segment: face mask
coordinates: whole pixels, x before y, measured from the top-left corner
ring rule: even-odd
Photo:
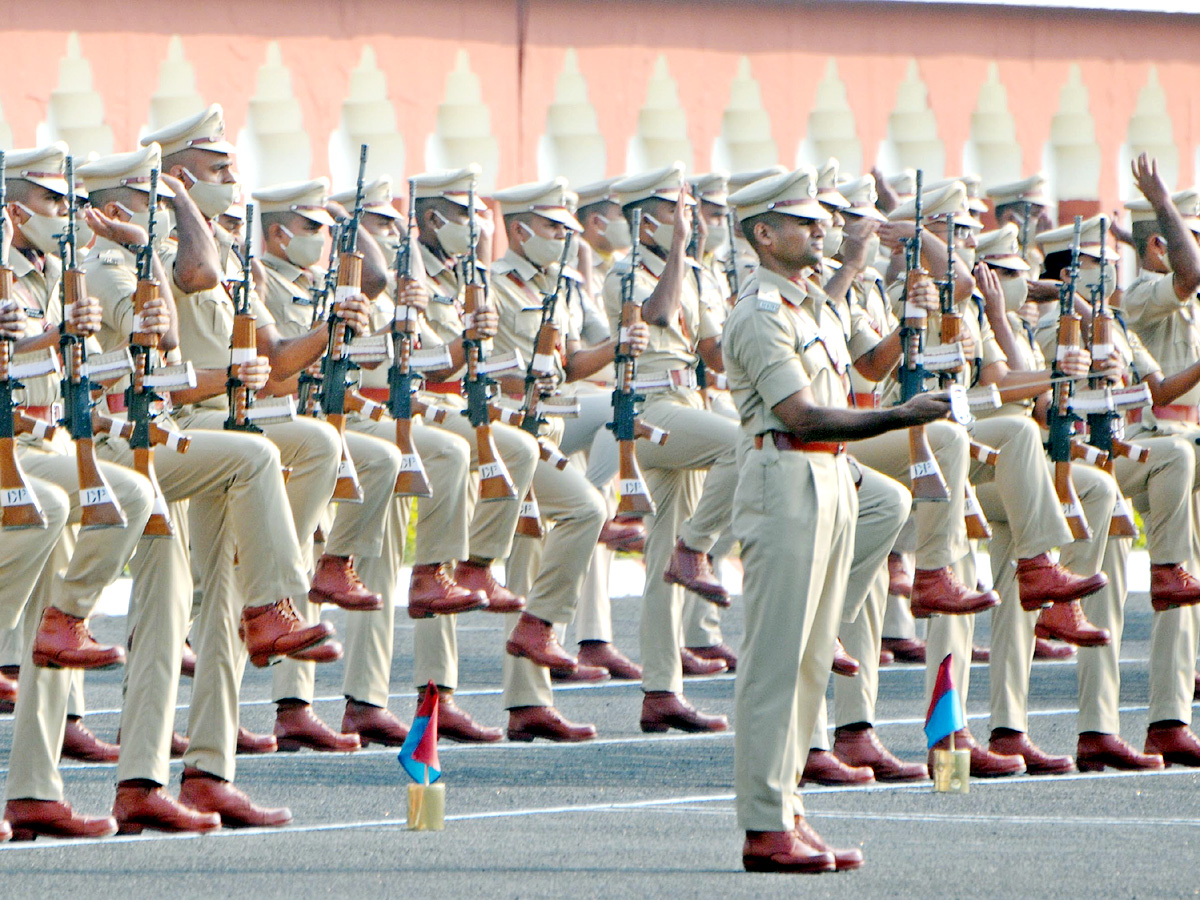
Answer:
[[[565,243],[564,239],[550,239],[536,234],[525,223],[520,223],[520,227],[529,235],[522,245],[522,251],[526,258],[535,265],[544,268],[558,262],[561,258]]]
[[[237,183],[230,183],[214,184],[200,181],[186,168],[182,169],[194,183],[188,189],[188,195],[207,219],[214,219],[227,211],[232,204],[238,189]]]
[[[18,230],[35,248],[48,255],[58,255],[58,248],[57,235],[65,233],[67,229],[67,216],[48,216],[35,213],[19,201],[16,205],[30,216],[26,222],[18,226]]]
[[[665,224],[659,222],[653,216],[645,215],[644,219],[651,224],[654,229],[652,240],[654,245],[664,252],[669,252],[671,248],[675,231],[675,227],[673,223]]]
[[[603,233],[604,237],[614,251],[628,249],[632,243],[629,222],[622,216],[617,216],[607,220]]]
[[[976,263],[977,253],[975,247],[958,247],[955,254],[962,260],[969,270],[973,270]]]
[[[444,252],[452,256],[461,256],[469,253],[471,247],[469,222],[460,223],[447,221],[441,214],[437,213],[443,224],[435,229],[435,234]]]
[[[825,257],[831,258],[840,250],[843,240],[845,230],[841,227],[831,227],[827,229],[824,240],[823,251]]]
[[[389,261],[394,260],[401,243],[400,235],[395,233],[389,233],[381,235],[375,235],[375,240],[379,245],[385,256]]]
[[[1077,292],[1090,302],[1094,288],[1099,285],[1101,276],[1100,266],[1080,271],[1077,281]],[[1111,296],[1116,288],[1116,275],[1114,266],[1106,261],[1103,265],[1105,283],[1105,301]]]
[[[1001,278],[1000,282],[1005,302],[1006,309],[1010,312],[1015,312],[1026,302],[1028,295],[1028,281],[1023,277],[1019,275],[1017,277]]]
[[[281,225],[281,229],[290,237],[289,243],[284,247],[286,258],[295,265],[302,268],[307,268],[316,264],[322,257],[324,249],[324,235],[320,233],[310,234],[293,235],[286,227]]]
[[[718,253],[725,249],[729,242],[729,233],[727,224],[723,221],[717,225],[710,225],[706,241],[705,253]]]

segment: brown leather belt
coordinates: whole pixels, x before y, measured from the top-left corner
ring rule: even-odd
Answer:
[[[462,395],[461,381],[453,381],[451,382],[426,382],[423,389],[432,393]]]
[[[387,403],[389,399],[389,388],[383,387],[361,387],[357,390],[363,397],[377,403]]]
[[[844,452],[845,448],[844,443],[836,442],[805,442],[790,433],[775,431],[771,431],[766,434],[771,435],[772,441],[777,449],[781,451],[792,451],[838,455]],[[765,435],[755,435],[754,444],[756,449],[763,449]]]
[[[1169,421],[1178,421],[1196,424],[1200,423],[1200,411],[1196,405],[1177,404],[1173,405],[1151,407],[1151,411],[1156,420]],[[1128,420],[1132,423],[1141,422],[1143,417],[1143,408],[1135,408],[1128,411]]]
[[[874,393],[863,393],[855,392],[853,395],[853,404],[855,408],[874,409],[880,407],[880,397]]]
[[[34,418],[53,424],[55,421],[55,408],[44,406],[25,406],[20,408],[24,413]]]

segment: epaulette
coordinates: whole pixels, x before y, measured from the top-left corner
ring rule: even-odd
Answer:
[[[515,266],[511,262],[502,258],[494,262],[491,267],[491,272],[495,275],[503,275],[515,270]]]
[[[778,312],[782,304],[782,297],[777,287],[766,285],[759,285],[757,295],[757,309],[769,312]]]
[[[563,274],[566,279],[582,284],[584,280],[581,272],[574,268],[569,266],[563,267]]]
[[[120,251],[115,249],[102,251],[97,258],[99,263],[108,266],[116,266],[123,264],[123,257]]]
[[[455,297],[436,293],[430,295],[430,301],[445,305],[452,305],[455,301]]]

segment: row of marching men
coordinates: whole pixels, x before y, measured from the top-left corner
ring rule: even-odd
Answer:
[[[1080,765],[1154,765],[1120,741],[1115,720],[1123,542],[1066,517],[1044,456],[1036,418],[1052,390],[1101,366],[1077,340],[1044,365],[1039,337],[1056,346],[1058,316],[1038,317],[1069,264],[1027,280],[1035,241],[1051,264],[1077,243],[1083,272],[1100,242],[1025,224],[980,237],[964,183],[922,188],[921,203],[878,194],[872,176],[842,183],[835,171],[704,176],[688,186],[679,167],[584,187],[572,198],[563,179],[496,192],[499,222],[474,193],[475,168],[413,177],[404,217],[385,178],[330,199],[323,179],[256,191],[257,217],[239,204],[233,153],[218,106],[146,137],[144,149],[90,162],[69,174],[66,147],[11,153],[5,163],[14,283],[3,321],[15,339],[7,371],[29,428],[14,441],[13,539],[5,542],[6,616],[28,606],[5,815],[19,837],[287,823],[287,809],[258,807],[234,785],[236,752],[307,748],[340,751],[403,741],[404,727],[388,709],[395,600],[414,496],[416,545],[407,612],[414,621],[414,683],[439,685],[441,735],[486,743],[504,737],[457,707],[457,614],[479,609],[507,614],[503,692],[510,740],[580,741],[596,734],[555,709],[553,679],[642,678],[642,730],[723,731],[728,721],[695,709],[683,697],[683,675],[738,667],[720,632],[719,609],[730,602],[712,567],[739,535],[739,462],[765,432],[739,437],[750,421],[738,392],[722,393],[724,319],[737,297],[759,290],[761,246],[743,224],[775,212],[814,226],[819,257],[801,281],[832,300],[806,353],[825,352],[849,402],[884,412],[917,378],[997,388],[962,395],[958,419],[856,442],[857,553],[841,579],[847,621],[818,649],[824,668],[858,676],[835,680],[835,745],[830,749],[818,703],[792,781],[925,777],[884,749],[871,729],[887,599],[912,596],[894,615],[930,617],[930,659],[952,653],[965,697],[973,614],[1001,603],[993,627],[994,732],[990,751],[971,745],[975,774],[1063,770],[1027,739],[1024,713],[1034,632],[1089,645]],[[1200,588],[1181,564],[1192,560],[1187,499],[1164,452],[1134,466],[1136,451],[1109,458],[1118,479],[1127,460],[1135,503],[1155,497],[1149,478],[1167,478],[1176,508],[1149,513],[1158,657],[1165,662],[1151,749],[1189,754],[1190,703],[1166,695],[1194,670],[1195,628],[1187,616]],[[66,806],[56,764],[68,726],[80,731],[79,669],[128,665],[114,819],[81,817]],[[638,667],[613,645],[606,576],[612,550],[644,546],[647,570]],[[134,576],[128,656],[91,638],[87,614],[128,560]],[[275,668],[276,734],[255,736],[239,728],[237,698],[244,661]],[[1112,337],[1108,380],[1127,370],[1157,390],[1147,427],[1194,385],[1124,356]],[[1090,522],[1103,522],[1123,495],[1100,469],[1071,463],[1069,485]],[[345,656],[347,708],[339,730],[312,712],[316,665]],[[172,732],[178,670],[189,628],[197,656],[186,740]],[[996,592],[976,591],[967,526],[989,520]],[[729,197],[729,182],[800,191],[796,201],[740,206]],[[1034,178],[996,211],[1033,224],[1039,212]],[[318,615],[322,602],[349,609],[343,647]],[[909,545],[916,562],[910,588],[886,556]],[[172,751],[185,759],[179,797],[166,792]],[[556,629],[574,618],[579,653],[566,652]],[[107,392],[107,415],[89,409],[90,379]],[[891,263],[873,269],[880,244]]]

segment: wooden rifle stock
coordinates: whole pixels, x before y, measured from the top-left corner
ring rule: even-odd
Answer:
[[[998,461],[999,451],[987,445],[975,441],[971,441],[970,446],[970,454],[973,459],[986,465],[995,466]]]
[[[1077,541],[1091,539],[1092,532],[1077,496],[1071,477],[1069,459],[1055,459],[1055,486],[1058,497],[1072,534]],[[1059,355],[1067,348],[1077,348],[1081,346],[1081,319],[1078,314],[1071,313],[1060,316],[1057,346]],[[1062,382],[1054,386],[1055,403],[1064,416],[1069,407],[1071,382]]]
[[[231,394],[231,403],[226,428],[246,430],[259,430],[246,417],[247,410],[254,405],[255,394],[254,390],[242,384],[235,374],[238,365],[255,361],[257,357],[256,325],[257,319],[253,313],[247,311],[235,314],[232,335],[232,364],[230,368],[229,386]]]
[[[393,316],[394,366],[399,377],[390,380],[390,391],[404,391],[405,396],[390,404],[393,409],[402,411],[395,418],[396,437],[395,442],[402,455],[401,471],[398,475],[394,491],[397,495],[428,497],[433,495],[432,488],[418,451],[412,440],[412,416],[418,413],[417,404],[412,395],[410,384],[412,342],[417,329],[417,322],[410,309],[405,309],[403,326],[397,330]],[[406,273],[397,273],[397,304],[408,287],[416,281]],[[408,243],[414,237],[410,232],[404,239]],[[412,253],[411,244],[407,252]]]
[[[15,340],[0,339],[0,395],[3,399],[3,406],[0,410],[0,511],[0,526],[6,529],[45,528],[47,523],[44,513],[20,465],[16,451],[16,435],[33,429],[35,420],[19,412],[13,403],[13,390],[19,386],[12,380],[10,368]],[[13,283],[13,269],[0,265],[0,309],[11,300]]]

